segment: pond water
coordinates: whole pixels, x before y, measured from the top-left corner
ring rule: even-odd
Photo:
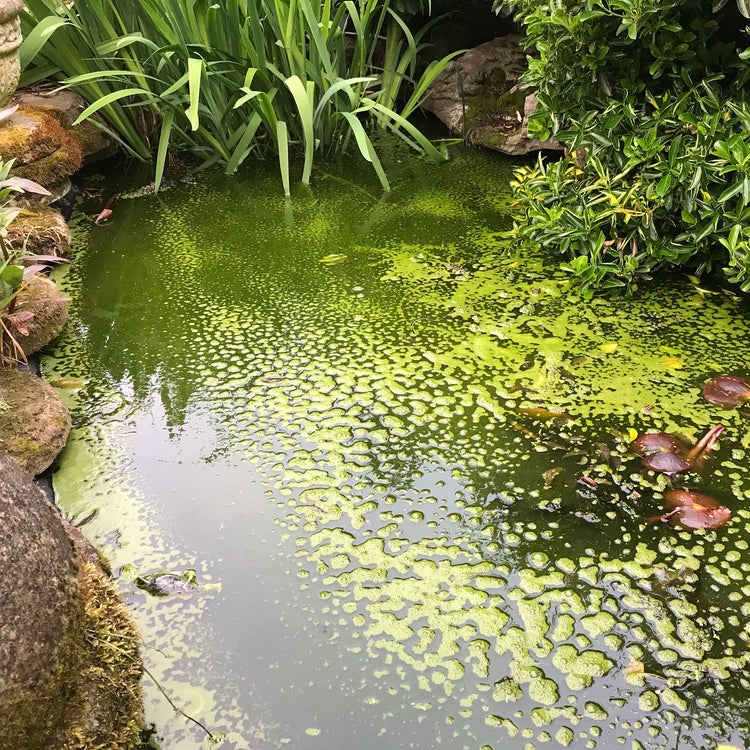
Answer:
[[[505,245],[500,234],[509,226],[511,162],[490,154],[459,150],[442,168],[393,152],[390,171],[394,190],[384,197],[368,174],[355,178],[342,165],[319,168],[312,188],[283,199],[273,163],[231,180],[212,174],[154,197],[119,198],[111,223],[100,226],[78,217],[74,265],[57,277],[73,301],[72,322],[42,366],[74,411],[74,431],[53,479],[59,502],[82,526],[110,560],[144,636],[147,669],[180,708],[206,726],[223,749],[448,748],[712,748],[723,742],[742,747],[750,718],[748,659],[750,637],[748,419],[743,410],[721,411],[701,399],[702,383],[721,372],[748,376],[750,331],[745,302],[679,277],[643,290],[636,299],[583,302],[549,260]],[[673,431],[689,443],[719,422],[728,428],[708,469],[671,480],[644,474],[626,447],[642,431]],[[671,485],[704,491],[732,508],[732,518],[725,528],[692,532],[643,520],[662,513],[662,495]],[[147,676],[147,710],[164,750],[209,746],[205,731],[173,710]],[[197,587],[159,599],[134,584],[139,574],[195,570]]]

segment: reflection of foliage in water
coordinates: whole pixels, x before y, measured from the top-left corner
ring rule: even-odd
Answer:
[[[508,733],[529,744],[551,740],[584,748],[607,731],[645,747],[668,747],[675,721],[698,747],[731,734],[750,686],[740,669],[747,663],[746,519],[739,499],[750,496],[742,464],[750,439],[739,412],[720,412],[701,401],[698,385],[715,372],[741,371],[748,356],[737,343],[749,340],[740,302],[675,281],[633,301],[582,303],[535,260],[494,253],[498,195],[487,194],[487,162],[466,159],[450,165],[451,210],[447,214],[430,176],[410,198],[398,194],[357,214],[334,192],[295,201],[290,218],[280,201],[244,186],[200,188],[183,202],[145,209],[137,232],[154,244],[126,260],[131,276],[111,272],[119,247],[129,247],[127,235],[77,272],[85,290],[82,337],[103,368],[84,399],[78,420],[98,419],[107,382],[133,387],[127,403],[144,404],[157,392],[176,435],[189,415],[202,414],[216,424],[216,444],[205,449],[214,463],[241,459],[258,465],[278,506],[278,523],[292,540],[301,586],[319,590],[321,618],[387,670],[386,689],[404,693],[411,674],[421,690],[407,696],[416,713],[449,712],[459,730],[499,749]],[[645,481],[624,454],[632,430],[674,431],[691,439],[719,419],[731,428],[719,453],[711,493],[728,501],[735,515],[727,529],[698,534],[643,526],[641,517],[657,513],[667,480]],[[658,586],[659,565],[679,571],[682,564],[697,572],[683,587]],[[516,408],[537,405],[562,410],[573,418],[542,423]],[[256,230],[249,236],[235,205],[250,198]],[[331,268],[317,260],[344,250],[348,260]],[[632,659],[644,661],[646,674],[623,674]],[[575,484],[582,472],[597,479],[597,489]],[[58,375],[81,374],[63,360],[56,363]],[[562,469],[547,486],[542,475],[553,466]]]

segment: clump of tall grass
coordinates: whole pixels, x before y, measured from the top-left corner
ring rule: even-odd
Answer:
[[[22,19],[25,38],[21,48],[22,85],[48,77],[62,78],[90,103],[79,119],[96,114],[130,154],[148,160],[156,150],[156,181],[159,185],[169,149],[188,150],[202,159],[202,166],[220,164],[231,174],[251,155],[277,154],[285,193],[290,193],[290,151],[299,149],[304,155],[302,183],[309,181],[315,155],[344,150],[352,143],[374,169],[385,190],[390,186],[371,139],[372,125],[392,130],[415,148],[440,161],[444,155],[407,119],[419,104],[428,87],[452,56],[431,63],[417,80],[416,67],[424,32],[413,34],[388,0],[229,0],[215,3],[205,0],[77,0],[72,4],[55,0],[27,0]],[[396,105],[402,85],[409,84],[409,96],[398,111]]]

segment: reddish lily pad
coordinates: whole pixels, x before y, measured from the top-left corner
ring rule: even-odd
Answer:
[[[664,494],[664,504],[673,508],[670,512],[649,520],[652,522],[663,521],[690,529],[712,529],[723,527],[731,517],[731,510],[711,497],[697,492],[681,489],[683,490],[670,490]]]
[[[724,375],[713,378],[706,383],[703,390],[703,396],[711,404],[725,408],[733,408],[745,402],[750,401],[750,383],[740,377]]]
[[[630,450],[640,456],[649,456],[663,452],[678,454],[685,452],[685,448],[681,441],[672,435],[664,433],[647,433],[635,439],[630,445]]]
[[[661,451],[647,456],[642,460],[641,465],[646,468],[661,473],[668,474],[672,474],[685,471],[691,468],[691,463],[673,453],[665,451]]]

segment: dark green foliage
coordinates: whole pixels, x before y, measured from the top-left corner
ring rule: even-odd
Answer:
[[[531,62],[525,82],[537,88],[540,104],[529,125],[531,135],[555,137],[569,148],[561,161],[518,170],[513,190],[526,216],[515,225],[516,237],[552,248],[567,258],[563,267],[577,278],[587,296],[599,287],[631,290],[662,267],[682,266],[697,274],[718,271],[750,292],[750,106],[746,92],[750,78],[750,52],[744,18],[733,1],[715,10],[710,2],[695,0],[590,0],[566,4],[551,0],[511,0],[518,17],[527,29],[527,44],[539,53]]]

